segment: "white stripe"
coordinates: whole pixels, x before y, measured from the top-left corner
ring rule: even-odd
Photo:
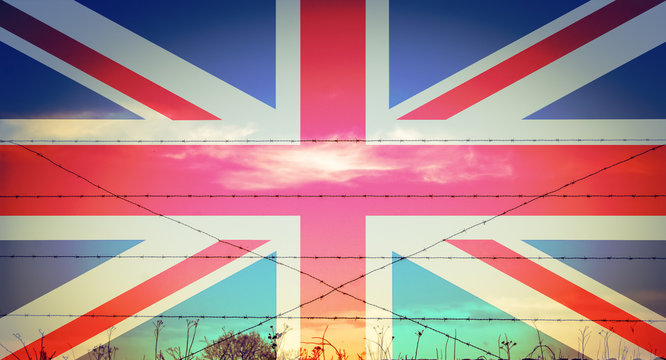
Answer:
[[[491,126],[493,131],[500,132],[502,128],[520,132],[523,127],[532,133],[542,125],[547,133],[555,132],[554,136],[563,136],[566,131],[579,133],[583,136],[610,136],[619,133],[627,137],[649,137],[654,134],[666,132],[666,121],[644,120],[614,120],[571,121],[567,122],[542,120],[520,120],[527,116],[643,54],[666,42],[666,24],[662,21],[666,16],[666,4],[662,4],[631,20],[493,95],[448,120],[461,122],[480,121],[486,126]],[[501,126],[494,125],[495,118],[502,122]],[[535,130],[529,130],[528,125],[534,125]],[[625,91],[631,92],[632,88]]]
[[[374,138],[397,139],[522,139],[555,138],[579,139],[584,138],[654,138],[666,132],[666,120],[627,120],[521,120],[526,116],[666,41],[666,27],[661,20],[666,16],[666,3],[652,9],[483,101],[447,120],[413,120],[397,121],[398,118],[573,23],[609,3],[605,0],[591,1],[423,91],[389,110],[388,97],[388,61],[389,57],[388,20],[388,2],[368,0],[369,11],[367,17],[368,28],[367,59],[368,134]],[[606,144],[629,144],[633,142],[619,141]],[[493,142],[499,144],[512,142]]]
[[[510,216],[499,218],[471,230],[458,237],[464,239],[493,239],[525,256],[547,256],[521,241],[525,239],[600,240],[663,240],[666,227],[665,217],[651,216]],[[514,279],[480,260],[432,261],[414,259],[412,261],[488,303],[518,318],[553,318],[586,319],[577,313]],[[487,219],[479,216],[427,216],[409,217],[384,216],[367,218],[367,256],[391,256],[392,251],[405,255],[412,253],[445,237],[450,233]],[[664,320],[664,317],[561,263],[551,260],[536,261],[548,269],[639,318]],[[540,330],[573,349],[577,348],[577,326],[589,326],[594,333],[605,329],[595,323],[587,321],[580,323],[541,322],[537,324]],[[367,276],[367,301],[392,309],[392,288],[385,285],[392,283],[390,268]],[[448,243],[442,243],[421,255],[428,256],[468,256],[470,255]],[[391,321],[375,322],[368,321],[366,335],[370,339],[376,339],[372,327],[378,325],[391,326]],[[384,263],[388,260],[367,260],[368,271]],[[387,314],[367,306],[368,316],[386,316]],[[592,342],[587,355],[593,358],[597,343]],[[666,323],[657,323],[653,325],[662,331],[666,330]]]
[[[73,0],[55,0],[47,2],[35,1],[16,1],[10,0],[9,3],[32,16],[113,60],[200,107],[220,117],[241,118],[246,116],[247,108],[256,109],[257,115],[265,117],[271,113],[271,107],[202,70],[173,54],[102,16]]]
[[[47,52],[26,41],[12,33],[0,27],[0,41],[1,41],[28,56],[88,88],[145,119],[158,120],[167,120],[164,116],[95,78],[63,61]],[[40,84],[35,84],[34,96],[40,96]]]
[[[276,2],[276,100],[277,110],[148,41],[72,0],[36,1],[13,1],[9,3],[54,28],[222,119],[222,121],[184,121],[120,122],[112,120],[78,120],[68,123],[58,122],[58,126],[37,120],[30,121],[0,120],[0,130],[9,138],[98,139],[234,139],[256,138],[293,139],[299,136],[300,64],[299,48],[300,44],[300,10],[297,0]],[[143,106],[76,69],[49,55],[40,60],[48,66],[53,67],[130,110],[150,120],[165,120],[165,117]],[[27,48],[24,44],[15,48],[26,53]],[[36,57],[34,48],[28,55]]]
[[[145,241],[121,254],[126,256],[145,255],[191,255],[213,244],[213,240],[174,223],[158,217],[146,216],[4,216],[0,218],[0,240],[63,240],[128,239]],[[151,259],[140,261],[135,259],[113,258],[82,275],[12,312],[14,314],[83,314],[156,275],[184,259]],[[298,217],[244,216],[186,216],[175,218],[226,239],[270,240],[255,251],[266,256],[274,251],[280,254],[297,254],[300,247],[300,227]],[[20,349],[12,334],[20,333],[27,344],[38,339],[40,329],[48,333],[73,320],[67,317],[10,317],[0,318],[0,342],[13,351]],[[140,312],[139,315],[159,314],[184,301],[259,260],[255,258],[241,258],[230,263]],[[300,303],[300,273],[277,265],[276,313],[280,313],[294,307]],[[285,324],[294,329],[286,339],[284,350],[297,349],[300,341],[299,320],[277,319],[277,328],[281,329]],[[114,338],[152,319],[148,318],[130,318],[118,324],[112,335]],[[107,333],[102,333],[75,347],[73,352],[81,354],[107,340]],[[297,269],[301,268],[298,259],[280,259]],[[298,317],[301,312],[297,310],[289,315]]]

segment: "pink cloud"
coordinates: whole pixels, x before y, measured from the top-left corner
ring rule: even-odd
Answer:
[[[415,181],[436,184],[445,184],[472,180],[484,177],[504,177],[511,176],[513,171],[508,159],[484,151],[480,154],[471,147],[388,146],[350,143],[331,143],[313,144],[309,143],[295,146],[249,146],[242,149],[232,146],[188,148],[181,152],[168,154],[170,158],[187,161],[190,168],[207,167],[213,177],[221,184],[228,188],[243,190],[260,190],[293,188],[315,183],[326,183],[352,187],[356,182],[367,181],[377,183],[378,188],[383,184],[394,182]]]
[[[447,183],[472,180],[483,177],[507,177],[512,175],[513,171],[506,158],[502,158],[495,156],[486,156],[489,154],[483,154],[483,156],[479,156],[478,152],[470,148],[453,151],[450,156],[437,162],[427,161],[430,159],[426,159],[419,164],[415,164],[415,172],[422,176],[422,179],[427,182]]]

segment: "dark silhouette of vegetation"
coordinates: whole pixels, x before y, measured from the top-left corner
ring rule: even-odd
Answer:
[[[266,341],[256,332],[252,332],[240,334],[236,334],[232,331],[223,331],[222,335],[216,340],[210,341],[206,338],[204,338],[207,347],[203,352],[202,359],[211,360],[275,360],[275,353],[270,343]]]
[[[88,353],[88,358],[91,360],[114,360],[118,347],[113,346],[113,347],[108,344],[103,344],[96,347],[94,347],[92,351]]]
[[[112,327],[107,330],[108,335],[108,339],[107,344],[102,344],[96,347],[90,352],[88,354],[89,360],[115,360],[115,356],[118,350],[118,347],[112,346],[111,343],[111,339],[112,333],[115,328],[116,327]]]
[[[196,336],[196,332],[198,327],[199,319],[194,320],[190,319],[186,319],[187,329],[185,346],[184,353],[180,346],[176,347],[169,347],[166,351],[174,360],[185,359],[191,358],[192,354],[192,348],[194,344]],[[156,334],[157,337],[157,331]]]
[[[418,331],[415,334],[417,335],[417,339],[415,352],[414,359],[418,359],[418,349],[420,340],[422,335],[425,330],[426,329]]]
[[[281,346],[284,336],[290,330],[286,325],[284,331],[278,332],[270,325],[270,332],[264,337],[256,332],[238,334],[233,331],[227,331],[223,328],[220,336],[216,339],[205,338],[198,343],[206,343],[202,351],[193,352],[199,320],[186,319],[187,329],[184,349],[179,347],[170,347],[164,352],[175,360],[307,360],[349,360],[350,356],[346,351],[335,346],[326,336],[327,326],[321,337],[313,337],[314,341],[301,343],[305,345],[315,345],[312,349],[301,348],[297,351],[283,352]],[[49,353],[44,342],[45,335],[40,329],[41,339],[38,346],[28,347],[20,334],[13,334],[22,346],[17,350],[12,351],[0,342],[0,347],[7,351],[14,360],[54,360],[56,352]],[[375,328],[378,341],[370,340],[378,349],[368,353],[356,354],[355,360],[373,360],[389,360],[394,339],[385,338],[387,328]],[[617,358],[611,358],[611,347],[609,342],[612,332],[604,330],[598,333],[600,339],[598,353],[595,359],[616,360],[628,360],[631,348],[623,344],[621,339],[617,345]],[[537,345],[522,360],[569,360],[560,352],[558,357],[551,347],[544,343],[539,329],[535,325]],[[108,330],[108,342],[101,344],[88,351],[87,356],[88,360],[116,360],[119,348],[111,343],[113,327]],[[498,355],[505,360],[511,360],[511,351],[518,343],[510,339],[508,335],[498,337]],[[584,354],[590,337],[589,328],[585,327],[579,333],[577,353],[579,357],[571,360],[590,360]],[[153,321],[155,338],[154,353],[154,360],[165,360],[164,354],[159,348],[159,335],[165,326],[162,320]],[[456,344],[457,330],[454,330],[454,336],[446,339],[443,352],[436,348],[436,360],[447,360],[449,340],[453,340],[453,360],[457,360],[456,355]],[[398,354],[394,359],[407,360],[418,359],[420,341],[424,331],[416,331],[416,345],[413,358],[407,355]],[[641,350],[637,346],[631,354],[635,360],[641,360]],[[70,357],[63,354],[61,359],[66,360]],[[140,358],[138,354],[126,359]],[[485,356],[475,358],[488,360]],[[334,353],[327,356],[327,350]],[[143,355],[144,360],[148,357]]]
[[[585,354],[585,346],[587,342],[588,342],[591,335],[592,334],[586,331],[590,328],[587,326],[581,330],[580,328],[579,330],[579,334],[580,334],[578,338],[579,348],[579,352],[578,357],[581,358],[581,354]]]
[[[316,342],[304,342],[304,344],[312,344],[317,345],[309,352],[305,349],[301,348],[300,353],[300,360],[327,360],[325,352],[326,346],[328,346],[332,348],[336,354],[335,357],[331,357],[332,360],[347,360],[349,356],[344,349],[339,349],[332,344],[325,336],[328,328],[328,325],[324,331],[322,337],[315,337],[313,338],[320,341]],[[361,360],[364,358],[360,354],[356,356]]]
[[[550,352],[551,357],[552,355],[552,360],[557,360],[557,358],[553,350],[547,345],[543,344],[543,343],[539,329],[538,329],[534,323],[534,327],[537,333],[537,335],[538,345],[534,347],[534,349],[524,358],[533,358],[534,354],[538,351],[540,351],[540,358],[538,359],[546,360],[544,352],[544,349]]]
[[[511,360],[511,356],[510,354],[511,348],[512,348],[518,344],[515,341],[509,340],[507,334],[505,334],[505,340],[501,342],[501,334],[498,338],[498,355],[502,355],[502,350],[506,353],[507,357],[508,360]]]
[[[155,327],[154,333],[155,337],[155,345],[154,358],[155,360],[159,360],[164,359],[163,355],[160,349],[159,354],[158,352],[158,342],[160,330],[164,328],[164,324],[162,320],[161,319],[152,323]]]
[[[55,352],[50,355],[46,352],[46,349],[44,345],[44,333],[40,330],[41,337],[40,340],[40,348],[38,353],[36,349],[33,349],[33,354],[31,355],[27,347],[25,342],[22,338],[20,334],[14,332],[13,336],[23,345],[23,349],[26,355],[26,360],[50,360],[54,358]],[[0,346],[10,353],[12,356],[18,360],[23,360],[14,352],[12,352],[3,345],[1,343]]]

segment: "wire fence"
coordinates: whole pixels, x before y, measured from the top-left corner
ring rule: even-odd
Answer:
[[[538,194],[181,194],[176,193],[172,194],[119,194],[115,195],[105,194],[0,194],[0,198],[30,199],[51,198],[164,198],[168,199],[187,198],[260,198],[302,198],[306,199],[317,198],[363,198],[372,199],[405,198],[424,199],[435,198],[468,199],[507,198],[529,198],[541,196]],[[656,193],[650,194],[550,194],[542,197],[545,198],[569,198],[573,199],[582,198],[635,198],[639,199],[650,198],[665,198],[666,194]]]
[[[390,260],[395,261],[407,258],[413,260],[444,260],[448,261],[457,260],[555,260],[614,261],[618,260],[631,261],[661,261],[666,260],[666,257],[658,256],[652,256],[648,257],[644,256],[411,256],[407,257],[399,256],[364,256],[360,255],[356,256],[342,255],[317,256],[289,255],[271,255],[265,256],[249,254],[245,255],[132,255],[74,254],[45,255],[39,254],[0,254],[0,259],[89,259],[93,258],[100,259],[139,259],[143,260],[158,259],[235,259],[243,258],[248,259],[292,259],[325,260]]]
[[[583,143],[666,143],[666,138],[419,138],[410,139],[394,138],[383,139],[379,138],[329,139],[324,138],[320,139],[196,139],[126,139],[0,139],[0,143],[21,144],[289,144],[312,143],[382,143],[391,144],[448,143]]]
[[[399,314],[385,307],[368,302],[364,299],[342,289],[374,273],[383,270],[401,261],[419,256],[434,247],[455,237],[515,211],[540,199],[546,198],[569,187],[624,163],[628,162],[664,147],[665,145],[657,145],[606,166],[544,193],[529,197],[523,202],[499,213],[453,233],[417,251],[405,256],[387,258],[388,263],[370,270],[339,285],[333,285],[312,274],[305,272],[298,268],[280,261],[281,258],[274,256],[266,256],[220,238],[212,234],[176,218],[161,213],[133,200],[134,197],[124,196],[114,192],[51,159],[43,153],[22,144],[30,141],[8,140],[0,140],[0,141],[15,145],[43,159],[52,165],[76,177],[103,192],[108,197],[115,198],[135,206],[149,213],[189,229],[197,233],[236,248],[254,257],[266,259],[273,262],[278,266],[282,266],[299,273],[303,276],[311,279],[329,288],[329,290],[288,310],[272,316],[254,317],[248,319],[260,320],[257,324],[234,333],[193,352],[188,356],[193,356],[234,336],[251,330],[260,326],[271,320],[287,317],[290,313],[316,301],[321,300],[334,293],[338,293],[391,315],[392,316],[383,319],[390,319],[410,322],[439,334],[449,339],[454,339],[459,343],[480,351],[488,356],[495,357],[499,356],[479,346],[442,331],[424,323],[429,318],[410,317]],[[74,317],[83,315],[23,314],[23,316],[69,316]],[[519,319],[507,320],[499,320],[499,318],[484,318],[483,321],[524,321]],[[514,258],[507,258],[507,260],[516,260],[527,259],[521,256]],[[492,139],[476,139],[480,142],[492,142]],[[553,319],[553,321],[572,321],[576,319]],[[327,317],[312,317],[335,321],[338,317],[331,319]],[[328,142],[351,142],[348,140],[332,140]],[[479,319],[467,318],[463,321],[482,321]],[[115,317],[127,317],[117,314],[106,314]],[[607,322],[609,319],[596,319],[600,322]],[[605,257],[605,260],[617,260],[612,257]],[[633,256],[628,258],[622,260],[634,260]],[[649,260],[664,260],[656,257]],[[650,319],[640,319],[641,322],[646,322]],[[372,318],[358,317],[358,320]],[[453,318],[439,318],[443,321]],[[298,142],[308,142],[308,140],[298,140]],[[563,141],[560,139],[550,139],[554,141]],[[658,195],[662,194],[651,194],[652,198]],[[359,140],[352,140],[352,142],[362,142]],[[643,141],[651,141],[655,139],[646,139]],[[368,257],[357,257],[362,260]],[[465,140],[472,142],[472,138]],[[622,320],[622,318],[609,321]],[[12,257],[12,254],[5,257]],[[367,138],[364,142],[369,142]],[[225,143],[230,142],[225,139]],[[315,140],[311,142],[319,142]],[[36,256],[28,256],[36,258]],[[201,314],[205,316],[211,315]]]
[[[147,318],[170,319],[214,319],[237,320],[269,320],[276,319],[299,320],[361,321],[374,320],[383,320],[406,321],[411,319],[421,321],[437,321],[444,322],[448,321],[463,322],[489,322],[493,321],[512,322],[571,322],[584,323],[591,322],[626,323],[666,323],[666,319],[626,319],[604,318],[593,319],[581,318],[540,318],[536,317],[528,318],[506,317],[422,317],[410,316],[409,318],[394,316],[294,316],[282,315],[278,316],[274,315],[222,315],[200,314],[181,314],[177,315],[153,314],[49,314],[8,313],[10,314],[0,314],[0,317],[35,318],[76,318],[80,317],[93,318]]]

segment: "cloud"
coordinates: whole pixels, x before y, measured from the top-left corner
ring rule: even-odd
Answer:
[[[122,120],[92,120],[70,119],[50,119],[48,120],[9,120],[3,121],[2,128],[10,128],[6,131],[2,131],[9,137],[17,139],[80,139],[91,138],[100,139],[102,134],[116,133]],[[140,120],[130,120],[133,121],[142,121]]]
[[[203,155],[225,162],[225,167],[220,176],[220,181],[228,187],[249,190],[257,190],[286,187],[319,182],[344,183],[363,176],[379,176],[380,173],[398,169],[400,165],[391,164],[387,159],[379,158],[371,151],[363,151],[361,146],[353,144],[326,143],[328,144],[307,144],[296,146],[257,146],[245,148],[240,152],[238,147],[228,146],[209,147],[198,149],[192,149],[179,153],[169,154],[171,158],[182,159]]]
[[[485,154],[481,157],[477,151],[465,146],[464,150],[459,150],[452,154],[447,158],[442,158],[437,162],[426,162],[416,165],[416,172],[419,173],[424,181],[438,183],[442,184],[447,183],[472,180],[483,177],[507,177],[512,175],[513,169],[506,158]]]
[[[99,140],[174,140],[187,139],[192,140],[213,139],[217,140],[246,138],[256,131],[256,127],[253,123],[242,126],[229,125],[218,121],[174,121],[167,119],[138,120],[132,119],[57,119],[44,120],[40,119],[20,120],[0,120],[0,130],[6,138],[25,139],[88,140],[92,139]],[[101,114],[90,113],[91,118]]]
[[[221,184],[228,188],[243,190],[257,190],[278,189],[317,183],[339,184],[351,187],[360,182],[375,184],[424,183],[445,184],[472,180],[483,177],[501,177],[512,176],[513,170],[506,159],[488,152],[479,153],[470,147],[446,146],[397,146],[371,145],[352,143],[325,143],[317,144],[307,143],[299,145],[279,146],[244,146],[240,148],[236,146],[192,147],[165,155],[171,158],[188,162],[190,168],[211,167],[214,160],[216,170],[211,175]]]
[[[414,129],[409,129],[399,126],[395,126],[394,130],[391,131],[386,134],[386,140],[411,140],[426,139],[430,137]],[[380,136],[375,137],[380,139]]]

